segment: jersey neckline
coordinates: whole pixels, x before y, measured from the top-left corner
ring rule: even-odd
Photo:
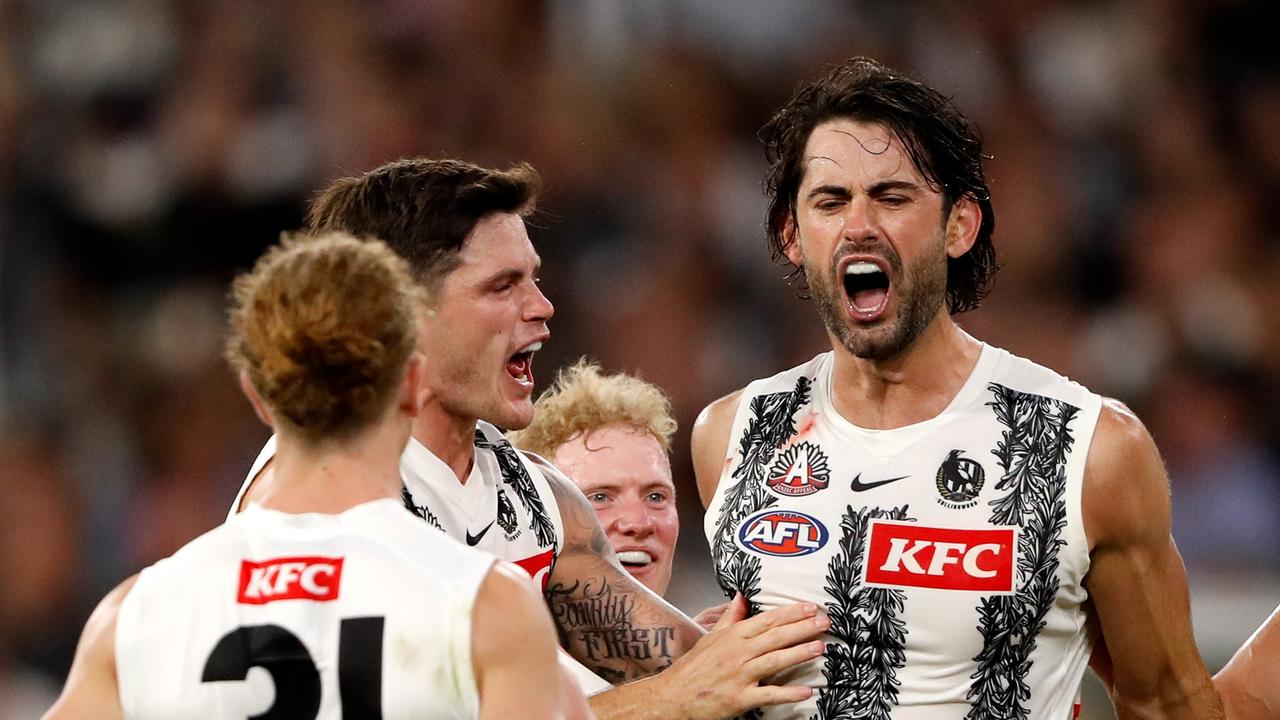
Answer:
[[[980,355],[965,381],[946,406],[937,415],[918,422],[893,428],[878,429],[859,426],[848,420],[836,410],[832,397],[832,378],[834,370],[834,352],[827,352],[816,374],[815,400],[821,415],[828,418],[833,427],[843,433],[864,439],[897,444],[896,440],[900,438],[902,442],[909,442],[945,420],[954,411],[968,404],[985,388],[987,380],[992,377],[999,353],[995,347],[980,341]]]

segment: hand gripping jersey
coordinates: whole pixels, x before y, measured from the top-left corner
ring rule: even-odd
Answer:
[[[557,472],[548,465],[536,462],[510,445],[497,428],[482,421],[477,424],[472,468],[465,484],[459,482],[452,470],[417,440],[410,438],[400,462],[405,506],[424,521],[460,542],[489,552],[501,559],[517,564],[537,582],[540,591],[545,590],[548,575],[563,544],[563,525],[557,504],[544,473]],[[276,441],[273,436],[260,452],[230,510],[229,517],[234,517],[249,484],[275,452]]]
[[[118,683],[125,718],[142,720],[233,719],[272,717],[332,720],[362,718],[477,718],[479,703],[471,658],[471,616],[477,590],[495,560],[487,554],[467,548],[428,528],[393,499],[362,504],[338,515],[278,513],[255,505],[141,573],[119,609],[115,640]]]
[[[853,426],[831,404],[832,353],[746,387],[733,422],[728,461],[704,520],[719,583],[726,593],[743,592],[756,611],[803,600],[824,607],[832,622],[826,655],[774,679],[782,684],[805,683],[818,689],[806,703],[768,709],[756,717],[830,720],[853,717],[898,720],[1070,719],[1090,650],[1085,631],[1083,579],[1090,566],[1081,515],[1082,481],[1087,454],[1101,406],[1100,397],[1048,370],[985,344],[976,366],[948,407],[937,417],[899,429],[869,430]]]

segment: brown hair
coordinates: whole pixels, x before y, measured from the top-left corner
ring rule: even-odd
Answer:
[[[527,428],[507,434],[514,446],[549,457],[564,443],[576,436],[589,433],[611,425],[624,425],[653,434],[665,452],[670,452],[670,438],[678,426],[672,415],[670,401],[661,389],[638,378],[622,374],[604,375],[599,366],[584,359],[559,373],[554,383],[535,403],[533,421]]]
[[[439,280],[456,268],[463,243],[479,220],[493,213],[515,213],[526,219],[534,210],[541,179],[529,164],[520,164],[502,172],[459,160],[411,158],[391,162],[362,175],[336,180],[314,200],[306,216],[309,231],[338,230],[362,237],[378,237],[409,263],[416,279],[428,290],[434,290]]]
[[[403,376],[417,337],[420,291],[410,278],[407,263],[378,241],[358,239],[342,233],[329,233],[319,236],[286,236],[259,259],[253,270],[234,280],[226,355],[235,371],[243,371],[270,409],[275,420],[300,433],[307,442],[346,437],[376,421],[388,405]]]
[[[788,218],[794,218],[796,198],[804,175],[804,152],[814,127],[830,119],[843,118],[885,125],[898,136],[915,167],[934,190],[943,193],[945,214],[960,197],[971,198],[981,209],[981,221],[975,245],[961,257],[947,259],[947,299],[949,312],[956,314],[978,307],[999,267],[992,240],[995,218],[983,169],[983,151],[981,135],[948,98],[922,82],[865,57],[856,57],[831,67],[820,76],[804,84],[759,132],[769,166],[766,184],[769,197],[767,238],[773,260],[783,261],[786,244],[782,232]]]

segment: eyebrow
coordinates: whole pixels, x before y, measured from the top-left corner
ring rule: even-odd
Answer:
[[[539,275],[542,265],[542,258],[536,256],[532,274],[527,274],[523,269],[512,267],[503,269],[495,272],[486,278],[482,284],[491,284],[511,280],[519,280],[527,276],[537,278]]]
[[[914,191],[920,189],[920,185],[914,182],[903,180],[886,180],[874,184],[868,189],[868,193],[874,195],[896,190],[909,190]]]
[[[806,199],[812,199],[819,196],[826,195],[842,198],[848,198],[852,196],[850,189],[844,186],[829,184],[818,186],[810,190],[806,195]]]
[[[905,180],[886,180],[875,183],[868,188],[868,195],[879,195],[893,191],[916,191],[920,190],[920,185],[914,182]],[[844,186],[832,184],[824,184],[811,189],[806,195],[807,201],[823,195],[841,198],[848,198],[852,196],[850,189]]]

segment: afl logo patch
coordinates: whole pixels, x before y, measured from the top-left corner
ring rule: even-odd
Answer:
[[[773,509],[760,512],[744,520],[737,535],[739,544],[743,549],[757,554],[776,557],[793,557],[811,554],[824,547],[830,537],[827,529],[814,517],[797,512]]]
[[[829,474],[826,456],[816,444],[801,442],[780,454],[771,469],[770,476],[766,482],[768,489],[785,496],[803,496],[812,494],[826,488],[829,483]]]
[[[938,500],[939,504],[952,509],[968,508],[977,504],[976,498],[984,485],[985,472],[979,463],[969,458],[963,457],[961,450],[952,450],[937,470],[936,477],[936,487],[941,496]]]

